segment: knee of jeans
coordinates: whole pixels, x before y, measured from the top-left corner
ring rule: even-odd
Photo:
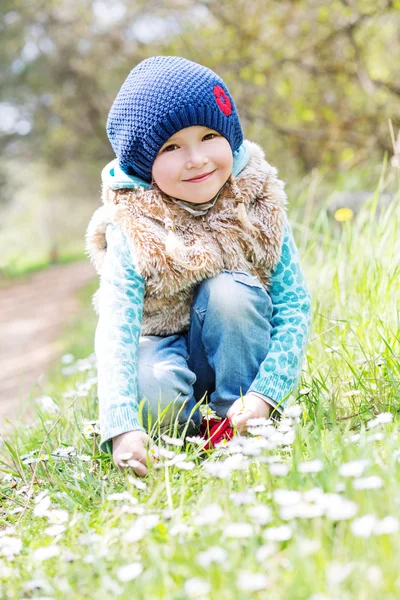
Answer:
[[[247,307],[251,306],[254,299],[254,288],[258,286],[257,281],[250,274],[248,284],[242,282],[243,278],[248,276],[244,273],[240,274],[242,279],[234,276],[236,274],[229,272],[224,272],[215,277],[207,280],[202,283],[203,291],[208,296],[207,311],[211,311],[222,320],[230,320],[236,318],[243,318]]]

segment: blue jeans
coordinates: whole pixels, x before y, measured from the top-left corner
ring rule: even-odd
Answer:
[[[247,392],[268,352],[271,332],[272,302],[265,288],[256,277],[246,272],[224,270],[219,275],[201,282],[196,289],[191,308],[189,329],[187,333],[167,336],[141,336],[139,344],[138,369],[139,400],[146,399],[143,411],[143,424],[146,428],[149,406],[152,412],[152,422],[156,421],[158,415],[169,403],[174,402],[161,423],[169,422],[178,416],[178,425],[185,425],[191,417],[188,430],[192,433],[199,429],[201,414],[199,408],[190,416],[196,403],[207,393],[210,408],[223,418],[234,401]]]

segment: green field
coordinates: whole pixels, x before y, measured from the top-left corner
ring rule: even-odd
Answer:
[[[98,453],[96,375],[92,343],[96,320],[90,304],[93,285],[82,293],[82,312],[65,336],[69,350],[52,371],[41,397],[34,399],[38,414],[28,427],[22,416],[0,448],[2,463],[0,526],[0,598],[85,599],[205,599],[332,600],[399,599],[400,593],[399,560],[400,457],[398,408],[400,403],[399,292],[400,256],[400,196],[377,219],[376,210],[384,180],[383,175],[375,193],[357,217],[339,224],[321,208],[306,225],[292,224],[313,299],[313,323],[301,385],[290,401],[286,416],[276,428],[264,425],[208,453],[193,441],[177,446],[153,437],[161,460],[144,480],[126,471],[116,471],[109,456]]]

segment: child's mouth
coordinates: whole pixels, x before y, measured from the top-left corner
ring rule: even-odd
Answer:
[[[189,182],[196,183],[204,181],[211,177],[212,175],[216,170],[215,168],[215,170],[209,173],[204,175],[201,177],[185,180],[185,182]]]

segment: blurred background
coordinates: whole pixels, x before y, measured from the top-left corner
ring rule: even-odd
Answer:
[[[291,208],[305,225],[312,216],[310,206],[304,211],[304,191],[314,185],[314,203],[322,203],[333,192],[367,192],[375,188],[383,162],[387,160],[397,178],[395,143],[400,124],[400,0],[273,1],[221,0],[114,1],[66,0],[3,0],[0,28],[2,38],[0,120],[2,159],[0,163],[0,271],[4,277],[25,269],[30,264],[83,258],[84,232],[93,210],[100,205],[100,171],[114,156],[105,132],[106,115],[119,89],[131,69],[143,59],[156,54],[183,56],[212,68],[226,81],[236,103],[246,137],[264,146],[267,160],[278,168],[280,177],[286,182]]]
[[[34,385],[45,393],[43,378],[51,364],[67,347],[82,358],[92,351],[96,320],[90,301],[99,281],[84,251],[85,231],[93,211],[100,206],[101,170],[114,156],[105,131],[107,115],[118,90],[132,68],[151,55],[179,55],[210,67],[223,78],[235,99],[245,136],[263,146],[268,162],[277,167],[289,196],[289,216],[309,282],[319,281],[321,265],[343,230],[372,193],[382,204],[390,204],[400,181],[400,0],[278,0],[108,0],[2,0],[0,19],[2,50],[0,57],[0,146],[3,154],[0,163],[0,418],[8,418],[21,400],[26,400]],[[80,316],[67,344],[62,332],[73,313]],[[329,296],[323,303],[334,303],[329,284],[324,283]],[[77,291],[84,290],[83,306],[77,302]],[[336,283],[344,278],[331,276]]]

